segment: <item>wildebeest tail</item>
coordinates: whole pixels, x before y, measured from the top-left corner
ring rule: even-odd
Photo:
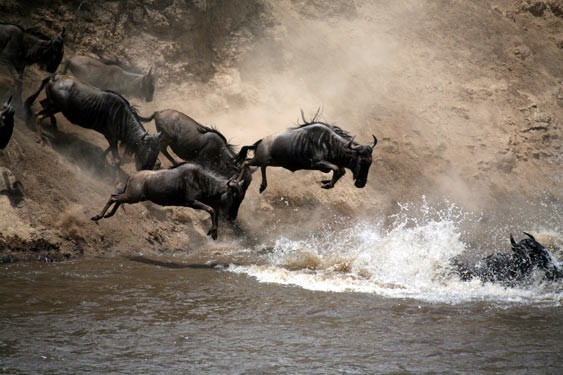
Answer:
[[[262,138],[251,146],[243,146],[239,152],[236,158],[236,160],[238,163],[242,163],[247,157],[248,151],[251,150],[256,150],[257,146],[262,142]]]
[[[42,80],[41,84],[38,90],[26,99],[24,103],[24,114],[26,122],[29,122],[33,115],[31,107],[34,102],[47,83],[51,78],[53,76],[50,76]]]

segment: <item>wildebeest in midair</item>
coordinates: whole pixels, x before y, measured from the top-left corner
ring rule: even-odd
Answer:
[[[245,161],[243,171],[251,166],[257,166],[261,167],[262,181],[260,187],[260,192],[264,191],[267,186],[266,167],[271,166],[282,167],[291,171],[304,170],[318,170],[325,173],[333,171],[332,180],[323,180],[321,187],[327,189],[333,188],[335,184],[345,173],[345,168],[351,170],[356,188],[362,188],[366,185],[368,174],[372,161],[372,152],[377,143],[377,139],[373,134],[373,144],[363,145],[356,143],[351,135],[339,127],[316,120],[318,112],[310,122],[305,121],[302,111],[303,124],[284,132],[268,136],[249,146],[243,146],[238,156],[239,160],[245,160],[249,150],[254,150],[254,157]]]
[[[154,119],[156,128],[160,135],[160,151],[174,166],[179,164],[169,152],[168,147],[177,155],[185,161],[194,161],[206,168],[220,174],[227,179],[238,176],[241,170],[241,164],[237,159],[237,154],[232,146],[227,140],[224,135],[216,129],[202,125],[186,114],[171,109],[154,112],[151,116],[140,119],[144,121],[150,121]],[[245,191],[252,179],[252,173],[248,170],[242,178]]]
[[[3,106],[0,112],[0,149],[4,149],[10,141],[13,132],[14,124],[14,111],[11,105],[11,101],[12,97],[10,96]]]
[[[152,101],[154,96],[156,76],[152,68],[145,74],[140,74],[127,71],[122,68],[114,62],[106,62],[87,56],[73,56],[68,62],[64,71],[65,74],[68,69],[78,79],[101,89],[105,89],[115,91],[126,96],[133,96],[141,98],[148,102]]]
[[[527,282],[535,270],[543,273],[542,277],[547,280],[551,281],[563,279],[563,269],[543,245],[536,240],[531,234],[524,232],[527,237],[518,242],[516,242],[511,234],[510,239],[512,249],[512,253],[495,253],[483,259],[474,265],[470,265],[461,263],[457,260],[454,261],[454,270],[462,280],[468,281],[474,278],[478,278],[484,282],[498,282],[508,286],[513,286]]]
[[[95,221],[113,216],[121,204],[126,203],[131,204],[146,201],[150,201],[162,206],[182,206],[207,211],[211,217],[212,225],[207,234],[216,240],[218,227],[218,215],[221,210],[225,211],[229,220],[236,219],[240,205],[244,198],[245,192],[242,187],[242,182],[224,178],[194,163],[184,163],[166,170],[148,171],[140,171],[130,177],[122,191],[112,195],[100,213],[91,219]],[[112,210],[107,212],[113,204]]]
[[[0,26],[0,65],[2,65],[0,81],[2,85],[11,85],[2,89],[14,92],[14,100],[17,106],[21,106],[21,93],[25,67],[37,63],[42,68],[50,73],[54,73],[58,67],[64,55],[64,44],[65,28],[53,38],[49,38],[33,29],[25,29],[18,25],[1,23]]]
[[[25,101],[27,114],[30,119],[31,106],[41,91],[45,89],[46,99],[40,102],[44,108],[36,113],[36,123],[38,136],[42,137],[41,122],[44,118],[53,118],[56,113],[60,112],[72,123],[82,127],[95,130],[105,136],[110,145],[104,154],[111,151],[116,167],[122,163],[118,153],[118,142],[126,144],[126,151],[135,155],[136,170],[153,169],[159,153],[159,135],[151,135],[142,125],[135,110],[124,97],[114,92],[99,89],[81,82],[74,78],[62,75],[54,75],[43,80],[39,89]]]

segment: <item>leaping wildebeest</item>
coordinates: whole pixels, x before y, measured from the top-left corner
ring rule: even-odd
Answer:
[[[4,149],[8,144],[13,132],[14,124],[14,111],[11,105],[11,101],[12,97],[10,96],[3,106],[0,112],[0,149]]]
[[[25,67],[37,63],[43,69],[50,73],[54,73],[57,69],[64,55],[64,44],[65,28],[51,39],[40,33],[32,29],[25,29],[20,26],[12,24],[0,23],[0,65],[5,65],[2,74],[8,76],[1,79],[3,83],[8,82],[12,87],[4,88],[10,91],[13,91],[15,96],[14,100],[18,108],[21,104],[21,93]]]
[[[154,96],[156,76],[152,68],[145,74],[140,74],[127,71],[122,68],[114,62],[106,62],[87,56],[73,56],[67,63],[64,73],[66,73],[68,68],[72,74],[81,81],[102,89],[112,90],[126,96],[133,96],[141,98],[148,102],[152,101]]]
[[[159,154],[159,135],[150,135],[140,122],[136,111],[123,96],[111,91],[102,90],[81,82],[74,78],[62,75],[54,75],[43,80],[39,89],[26,100],[25,104],[28,120],[31,116],[31,106],[43,88],[47,98],[41,101],[42,109],[36,113],[36,124],[38,136],[42,138],[41,121],[45,118],[50,118],[54,122],[54,115],[60,111],[71,123],[88,129],[92,129],[104,135],[110,145],[105,151],[105,155],[111,150],[115,165],[119,167],[121,160],[118,153],[118,142],[126,144],[126,152],[134,154],[137,170],[153,169]]]
[[[244,198],[245,192],[242,188],[242,182],[224,178],[194,163],[184,163],[169,169],[153,171],[139,171],[128,179],[124,189],[120,192],[112,195],[105,206],[99,214],[91,218],[95,221],[113,216],[121,204],[126,203],[131,204],[146,201],[150,201],[162,206],[182,206],[207,211],[211,217],[212,225],[207,234],[216,240],[218,227],[218,215],[220,211],[225,211],[229,220],[236,219],[241,202]],[[113,204],[112,210],[107,212]]]
[[[510,239],[512,249],[512,253],[495,253],[481,260],[474,265],[470,265],[461,263],[457,260],[453,261],[454,270],[459,277],[464,281],[468,281],[474,278],[478,278],[485,282],[498,282],[507,286],[513,286],[527,282],[530,278],[534,271],[540,271],[544,280],[553,281],[563,279],[563,268],[554,258],[543,245],[536,240],[531,234],[524,232],[527,237],[529,237],[516,242],[511,234]]]
[[[260,192],[264,191],[267,186],[266,167],[271,166],[283,167],[293,172],[299,170],[318,170],[325,173],[334,172],[331,179],[322,181],[321,187],[325,189],[333,188],[335,184],[345,173],[345,168],[351,170],[356,188],[362,188],[366,185],[368,174],[372,161],[372,152],[377,143],[377,138],[373,135],[373,143],[368,145],[362,145],[355,142],[354,137],[339,127],[316,120],[318,112],[310,122],[305,121],[302,111],[303,124],[284,132],[268,136],[249,146],[243,146],[238,156],[239,161],[245,160],[249,150],[254,150],[254,157],[245,161],[243,165],[243,171],[251,166],[257,166],[261,168],[262,181],[260,187]]]
[[[141,121],[150,121],[154,119],[156,128],[160,135],[160,151],[174,166],[179,164],[169,152],[168,147],[178,156],[184,160],[196,162],[204,167],[217,173],[226,178],[232,178],[238,176],[242,166],[233,147],[227,140],[224,135],[216,129],[202,125],[186,114],[171,109],[154,112],[150,117],[142,117]],[[252,174],[249,170],[243,177],[245,191],[252,179]]]

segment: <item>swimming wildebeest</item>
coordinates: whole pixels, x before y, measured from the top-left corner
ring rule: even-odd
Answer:
[[[115,163],[117,167],[122,163],[118,154],[118,141],[126,144],[126,151],[135,155],[136,170],[147,169],[153,169],[159,153],[159,135],[150,135],[140,122],[137,113],[125,98],[114,92],[102,90],[81,82],[72,77],[60,75],[54,75],[43,80],[39,89],[25,101],[25,105],[28,116],[31,112],[31,106],[44,87],[47,98],[41,102],[43,109],[36,113],[38,135],[41,137],[41,120],[45,118],[54,119],[54,115],[60,112],[72,123],[82,127],[95,130],[104,135],[110,145],[104,154],[111,151]]]
[[[260,193],[267,188],[266,167],[271,166],[282,167],[291,171],[302,170],[318,170],[326,173],[333,171],[332,180],[322,180],[321,187],[327,189],[333,188],[335,184],[345,173],[345,168],[351,169],[356,188],[362,188],[366,185],[368,174],[372,161],[372,152],[377,143],[377,139],[373,134],[373,143],[369,145],[362,145],[355,142],[353,137],[339,127],[315,120],[319,112],[309,123],[305,120],[302,112],[304,123],[287,131],[269,136],[257,141],[253,146],[243,146],[238,156],[239,161],[246,159],[248,150],[254,150],[254,157],[245,161],[243,170],[251,166],[257,166],[261,167],[262,181],[260,187]]]
[[[170,169],[153,171],[140,171],[129,178],[123,191],[112,195],[100,213],[91,219],[95,221],[113,216],[121,204],[142,202],[147,200],[162,206],[183,206],[206,211],[210,214],[212,222],[211,229],[206,233],[216,240],[218,225],[218,213],[222,211],[226,212],[228,220],[233,220],[237,218],[239,208],[245,194],[240,183],[227,179],[207,170],[195,163],[185,163]],[[110,212],[106,213],[112,205],[114,205]]]
[[[3,107],[0,111],[0,149],[4,149],[8,144],[13,132],[14,124],[14,111],[11,105],[10,105],[12,97],[10,96],[6,102],[4,103]]]
[[[17,106],[21,105],[21,92],[25,66],[37,63],[43,69],[50,73],[54,73],[58,67],[63,57],[64,51],[64,44],[65,28],[51,39],[32,29],[24,29],[18,25],[8,24],[0,24],[0,64],[5,65],[7,69],[3,69],[3,75],[11,75],[11,77],[5,77],[3,80],[11,81],[14,86],[11,91],[15,92],[15,102]]]
[[[459,275],[462,280],[467,281],[477,277],[484,282],[499,282],[507,286],[513,286],[527,281],[535,270],[543,273],[544,279],[552,281],[562,279],[563,277],[563,269],[542,244],[539,243],[531,234],[524,232],[527,237],[517,243],[511,234],[510,238],[512,249],[512,254],[504,253],[495,253],[483,259],[473,266],[459,263],[459,261],[454,261],[455,272]]]
[[[156,129],[160,134],[160,151],[174,166],[179,164],[168,151],[169,146],[176,155],[187,161],[194,161],[206,168],[217,173],[226,178],[230,178],[238,176],[241,170],[241,164],[237,159],[237,154],[224,136],[216,129],[202,125],[183,113],[172,109],[154,112],[151,116],[140,119],[144,121],[155,120]],[[244,191],[248,187],[252,178],[250,171],[244,174],[243,181]]]
[[[67,67],[72,73],[77,78],[81,81],[92,85],[101,89],[105,89],[115,91],[125,96],[133,96],[142,98],[148,102],[152,102],[154,94],[156,78],[152,68],[145,74],[140,74],[126,71],[115,63],[111,62],[104,62],[94,58],[86,56],[74,56],[68,62]],[[66,73],[66,68],[63,73]]]

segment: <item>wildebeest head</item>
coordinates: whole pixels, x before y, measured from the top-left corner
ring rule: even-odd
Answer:
[[[147,102],[151,102],[153,100],[155,88],[156,75],[152,67],[151,67],[149,71],[146,75],[143,76],[141,83],[143,96]]]
[[[160,133],[153,135],[149,135],[147,132],[136,144],[135,158],[136,170],[152,170],[155,164],[159,154],[160,150],[159,144],[160,140]]]
[[[245,194],[245,190],[243,187],[244,181],[237,181],[234,179],[232,179],[227,182],[227,189],[225,193],[221,196],[222,205],[227,211],[227,219],[231,221],[235,220],[238,215],[238,211],[241,204],[244,198]]]
[[[50,73],[55,73],[58,67],[62,60],[64,53],[64,47],[65,27],[63,30],[50,40],[49,45],[45,52],[42,64],[45,70]]]
[[[524,232],[524,234],[529,237],[518,242],[515,241],[511,234],[510,238],[512,249],[516,256],[524,256],[529,260],[531,267],[536,267],[547,272],[548,278],[559,277],[563,277],[563,272],[543,245],[536,241],[536,240],[531,234]]]
[[[374,140],[372,144],[368,145],[355,144],[353,137],[349,142],[347,146],[349,154],[351,152],[351,168],[356,188],[363,188],[366,184],[369,171],[372,161],[372,152],[377,143],[377,139],[373,134],[372,136]]]

